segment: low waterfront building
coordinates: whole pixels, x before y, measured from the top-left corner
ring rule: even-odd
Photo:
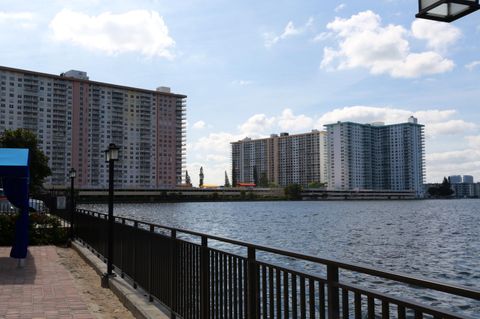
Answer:
[[[328,168],[328,188],[334,190],[381,190],[414,191],[417,197],[422,197],[424,193],[425,162],[424,157],[424,126],[418,123],[416,118],[410,117],[406,123],[387,125],[381,122],[370,124],[362,124],[350,122],[339,122],[326,125],[327,130]]]
[[[265,186],[272,183],[281,186],[286,186],[292,184],[298,184],[305,186],[311,183],[325,183],[327,179],[326,154],[326,137],[325,133],[317,130],[313,130],[308,133],[291,135],[287,133],[273,134],[268,138],[258,139],[254,139],[246,138],[237,142],[232,142],[232,177],[234,185],[242,183],[255,183]]]
[[[49,157],[49,164],[53,175],[46,179],[46,187],[64,187],[68,182],[68,172],[72,166],[77,171],[76,186],[83,188],[106,188],[108,184],[108,166],[105,162],[103,150],[111,143],[115,143],[120,149],[119,161],[115,168],[115,188],[149,188],[174,187],[182,182],[182,172],[185,165],[185,116],[186,110],[185,95],[171,93],[169,88],[159,87],[156,91],[88,80],[87,72],[71,70],[60,75],[55,75],[5,67],[0,67],[0,133],[7,129],[25,128],[37,134],[40,149]]]

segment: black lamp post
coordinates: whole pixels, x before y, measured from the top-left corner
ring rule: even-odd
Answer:
[[[69,172],[70,182],[71,180],[70,195],[70,241],[72,242],[74,238],[74,213],[75,209],[74,190],[74,180],[76,176],[76,170],[72,167]]]
[[[475,11],[480,9],[479,0],[419,0],[419,11],[416,15],[417,18],[429,19],[432,20],[446,22],[451,22]]]
[[[119,148],[115,144],[111,143],[108,148],[108,149],[104,151],[105,155],[105,160],[109,165],[109,187],[108,210],[108,242],[107,261],[108,259],[107,268],[107,272],[104,277],[108,280],[108,276],[109,277],[113,276],[113,252],[114,230],[113,202],[114,190],[114,161],[118,160],[119,154]]]

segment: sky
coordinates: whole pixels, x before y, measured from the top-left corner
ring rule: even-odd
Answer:
[[[198,184],[199,167],[203,165],[206,184],[223,184],[225,171],[231,173],[231,142],[247,137],[256,138],[282,132],[299,133],[322,128],[324,124],[338,121],[404,123],[412,115],[425,125],[426,139],[426,182],[438,182],[447,175],[473,175],[476,181],[480,181],[480,112],[478,108],[480,97],[480,12],[474,13],[451,24],[414,19],[418,6],[414,0],[312,1],[308,0],[244,1],[220,0],[137,0],[133,1],[67,0],[20,1],[0,0],[0,65],[55,74],[73,69],[86,71],[92,80],[150,89],[167,85],[173,92],[187,95],[187,168],[194,184]]]

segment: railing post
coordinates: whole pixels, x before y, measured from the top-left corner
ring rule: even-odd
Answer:
[[[248,268],[247,273],[248,278],[247,279],[248,285],[247,290],[248,288],[248,295],[247,310],[249,319],[257,319],[258,299],[258,276],[256,260],[256,252],[254,247],[248,247],[247,268]]]
[[[333,265],[327,265],[327,290],[328,298],[328,319],[338,319],[340,315],[339,306],[339,290],[338,286],[339,278],[339,274],[338,267]]]
[[[152,241],[153,242],[154,229],[154,225],[150,224],[150,231],[151,237],[149,241],[148,240],[149,244],[148,269],[148,283],[149,301],[153,303],[152,286],[153,288],[152,281],[152,277],[153,267],[152,262],[153,264],[153,254],[154,254]]]
[[[133,245],[133,288],[136,289],[137,289],[137,284],[136,280],[137,276],[137,266],[136,268],[137,260],[137,255],[136,250],[137,242],[138,222],[139,221],[134,221],[134,226]]]
[[[201,240],[202,240],[201,245],[201,260],[200,271],[201,275],[200,279],[201,295],[200,294],[201,319],[205,319],[209,318],[209,312],[210,308],[209,306],[210,302],[209,289],[210,284],[209,281],[210,273],[209,260],[208,237],[202,235]]]
[[[176,318],[175,310],[176,312],[177,308],[176,303],[177,288],[176,284],[177,284],[177,257],[176,234],[176,230],[172,229],[171,232],[171,274],[170,278],[171,282],[170,281],[171,289],[171,318],[174,319]]]

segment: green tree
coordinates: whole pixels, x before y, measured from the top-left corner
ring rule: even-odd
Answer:
[[[259,181],[258,176],[257,168],[255,165],[253,168],[253,184],[254,182],[255,186],[258,186],[259,185]]]
[[[203,167],[200,167],[199,180],[199,186],[200,188],[203,187],[204,183],[204,178]]]
[[[301,199],[301,194],[303,190],[302,186],[298,184],[291,184],[284,188],[284,192],[286,197],[291,200],[296,200]]]
[[[449,180],[445,177],[444,177],[443,181],[439,188],[439,196],[440,196],[446,197],[451,195],[455,192],[451,189],[451,184]]]
[[[225,172],[225,180],[224,187],[231,187],[231,186],[226,170]]]
[[[44,179],[51,175],[51,170],[48,164],[48,158],[38,147],[38,141],[35,134],[25,129],[18,129],[16,130],[7,130],[0,136],[0,145],[5,148],[28,148],[29,150],[30,187],[30,194],[34,196],[39,194],[42,190]]]
[[[260,187],[269,187],[269,183],[268,178],[266,172],[262,172],[260,177],[259,184]]]

